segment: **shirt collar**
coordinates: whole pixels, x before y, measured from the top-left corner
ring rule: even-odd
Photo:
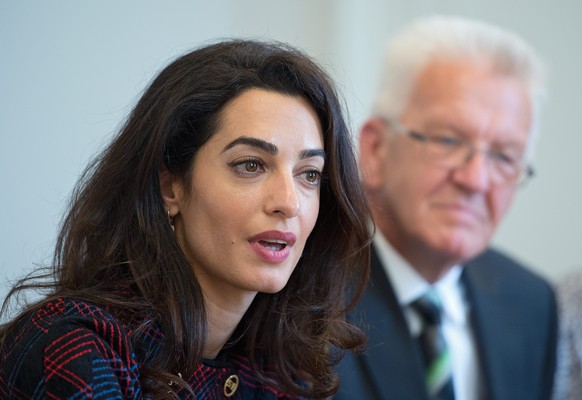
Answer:
[[[376,231],[374,242],[375,249],[386,273],[389,277],[395,292],[396,297],[401,307],[405,307],[425,293],[430,288],[431,284],[422,277],[393,247],[380,232]],[[461,265],[455,265],[436,282],[432,286],[436,289],[440,297],[443,308],[444,317],[456,324],[466,324],[468,307],[463,288],[460,279],[463,268]]]

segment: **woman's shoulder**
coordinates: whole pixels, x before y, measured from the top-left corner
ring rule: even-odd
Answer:
[[[131,328],[127,321],[112,313],[108,308],[80,300],[65,298],[59,298],[35,308],[24,316],[6,333],[0,355],[0,397],[17,398],[26,398],[45,397],[62,398],[74,395],[91,396],[107,390],[121,390],[125,397],[132,398],[139,392],[137,365],[136,358],[129,339]]]
[[[109,321],[121,325],[122,321],[112,313],[110,307],[96,304],[85,300],[68,297],[61,297],[41,303],[29,314],[31,321],[38,325],[38,329],[42,329],[65,320],[70,321]]]
[[[84,332],[81,336],[86,337],[90,333],[108,340],[115,338],[127,337],[130,329],[129,319],[112,313],[109,308],[82,300],[70,298],[58,298],[37,305],[18,318],[17,322],[7,331],[6,340],[12,339],[18,343],[29,341],[33,344],[44,342],[48,339],[54,340],[63,337],[68,341],[75,339],[80,332]],[[3,348],[3,352],[11,349]]]

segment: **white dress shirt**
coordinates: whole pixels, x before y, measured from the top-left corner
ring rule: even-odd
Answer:
[[[481,379],[475,340],[469,321],[469,305],[460,278],[463,266],[457,265],[452,268],[438,281],[432,285],[436,290],[441,300],[443,308],[442,324],[443,334],[451,353],[453,380],[456,400],[475,400],[479,399]],[[394,289],[397,298],[403,310],[413,337],[419,336],[422,326],[420,318],[409,304],[424,294],[431,286],[389,243],[377,230],[374,240],[375,248]]]

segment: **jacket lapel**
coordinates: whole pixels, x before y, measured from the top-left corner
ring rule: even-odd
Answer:
[[[376,253],[372,250],[371,280],[367,290],[359,305],[358,309],[365,310],[366,318],[361,318],[368,335],[368,344],[366,352],[358,359],[362,367],[367,370],[371,385],[375,386],[376,391],[381,399],[416,400],[422,400],[428,398],[423,377],[424,371],[419,350],[415,343],[410,337],[409,330],[393,289],[388,280]],[[358,317],[356,308],[356,323]]]
[[[471,310],[471,322],[473,326],[481,365],[484,390],[487,399],[506,399],[511,398],[510,393],[505,393],[515,382],[511,383],[511,378],[520,367],[519,363],[520,357],[516,349],[520,348],[520,329],[510,329],[519,321],[511,320],[516,315],[511,309],[511,302],[506,300],[503,291],[503,286],[499,280],[504,278],[493,272],[487,265],[480,265],[479,258],[466,266],[463,275],[463,280]]]

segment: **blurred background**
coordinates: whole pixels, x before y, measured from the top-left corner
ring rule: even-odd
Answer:
[[[383,49],[389,36],[415,18],[436,13],[456,14],[483,19],[517,32],[536,48],[547,64],[549,95],[542,111],[541,134],[535,161],[537,176],[520,190],[511,210],[494,239],[494,243],[552,281],[562,279],[569,271],[582,266],[582,187],[575,171],[582,171],[582,131],[577,122],[581,106],[582,81],[578,75],[582,69],[582,52],[575,43],[582,37],[582,2],[575,0],[220,0],[159,1],[141,0],[79,2],[71,0],[33,1],[0,0],[0,226],[0,298],[4,297],[13,280],[32,270],[33,265],[50,263],[57,228],[71,191],[88,160],[105,145],[121,124],[152,77],[176,56],[210,41],[228,37],[269,38],[290,43],[305,50],[322,63],[336,80],[349,110],[351,126],[356,133],[367,114],[375,92]]]

